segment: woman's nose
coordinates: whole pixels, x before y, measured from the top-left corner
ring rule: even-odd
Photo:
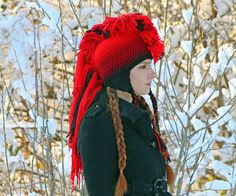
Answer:
[[[156,78],[156,73],[151,67],[150,69],[149,78],[151,79]]]

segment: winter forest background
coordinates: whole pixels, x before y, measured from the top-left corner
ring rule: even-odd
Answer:
[[[30,1],[8,0],[0,0],[0,173],[0,195],[87,195],[77,190],[71,193],[69,176],[70,168],[70,152],[67,145],[68,121],[68,113],[71,100],[73,77],[76,61],[77,47],[84,32],[94,24],[102,20],[105,15],[117,15],[121,13],[136,12],[141,12],[150,16],[158,30],[165,44],[165,58],[154,66],[160,80],[154,82],[153,89],[158,96],[161,130],[168,143],[169,149],[172,159],[172,165],[177,175],[174,191],[174,195],[214,196],[223,195],[236,196],[236,43],[236,0],[63,0],[40,0]]]

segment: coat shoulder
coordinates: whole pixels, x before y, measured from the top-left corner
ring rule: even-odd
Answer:
[[[80,139],[85,134],[86,136],[90,135],[89,139],[90,138],[97,137],[101,137],[102,135],[107,134],[109,135],[114,132],[113,129],[114,129],[111,115],[106,105],[105,105],[101,103],[95,103],[89,108],[84,117],[81,123],[81,125],[79,135]]]
[[[84,119],[92,120],[94,121],[98,120],[102,120],[103,117],[105,121],[106,120],[109,118],[110,114],[108,106],[104,105],[106,104],[100,103],[96,103],[94,104],[89,108],[84,117]]]
[[[78,146],[80,150],[79,151],[84,147],[92,147],[89,145],[94,145],[95,140],[96,142],[97,147],[98,146],[108,142],[111,141],[112,144],[115,143],[115,133],[111,115],[109,114],[103,106],[97,104],[93,104],[89,109],[85,115],[83,120],[82,120],[78,137]]]

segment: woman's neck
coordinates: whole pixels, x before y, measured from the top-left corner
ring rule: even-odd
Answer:
[[[123,91],[117,90],[117,94],[119,98],[121,98],[131,103],[132,101],[132,97],[130,93]]]

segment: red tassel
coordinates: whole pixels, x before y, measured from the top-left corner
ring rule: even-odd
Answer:
[[[85,83],[88,73],[93,73],[93,75],[89,82],[79,106],[78,115],[76,121],[76,126],[73,133],[69,131],[68,138],[68,144],[72,151],[72,159],[71,178],[72,190],[74,190],[74,181],[76,176],[78,180],[78,186],[80,189],[80,183],[82,171],[82,166],[81,159],[77,150],[77,145],[78,135],[80,127],[80,124],[86,112],[93,100],[96,95],[102,88],[102,84],[97,74],[98,73],[94,73],[93,60],[93,55],[98,44],[103,40],[103,36],[101,36],[98,32],[102,29],[102,25],[95,25],[92,29],[92,31],[86,33],[80,43],[79,48],[80,50],[77,56],[77,64],[75,72],[74,81],[73,94],[73,98],[70,110],[69,117],[70,128],[73,122],[75,107],[78,99],[82,91],[85,87]]]
[[[122,196],[126,193],[128,188],[127,186],[127,182],[125,177],[122,170],[121,172],[120,170],[120,174],[117,182],[115,193],[114,195],[117,196]]]

